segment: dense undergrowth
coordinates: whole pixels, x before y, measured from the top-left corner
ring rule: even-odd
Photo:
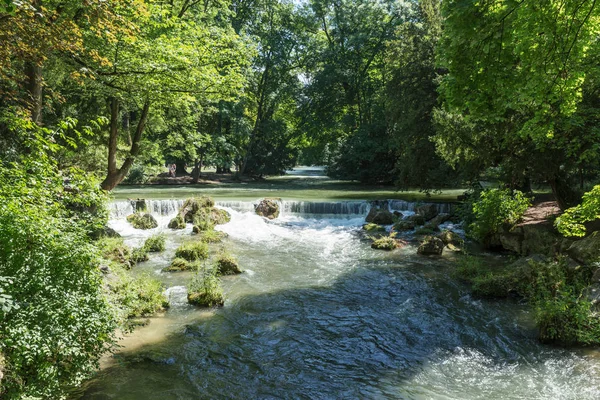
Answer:
[[[525,300],[534,307],[536,323],[539,329],[539,337],[541,341],[569,345],[600,345],[600,315],[593,310],[589,301],[584,298],[583,291],[589,286],[593,271],[591,267],[581,266],[570,263],[565,256],[554,260],[532,257],[515,261],[509,265],[497,266],[489,266],[482,258],[467,256],[460,260],[455,272],[456,277],[471,284],[473,294],[480,297],[497,298],[515,297]]]

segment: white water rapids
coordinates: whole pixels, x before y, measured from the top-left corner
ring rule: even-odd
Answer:
[[[123,218],[134,209],[128,201],[113,203],[111,225],[134,247],[158,230],[168,234],[167,251],[134,268],[134,272],[146,271],[160,278],[168,288],[173,308],[124,341],[124,350],[75,396],[82,399],[490,399],[600,399],[600,356],[595,351],[559,349],[538,344],[529,307],[515,303],[473,300],[468,289],[450,278],[450,258],[430,258],[417,256],[414,244],[391,252],[375,251],[357,235],[370,205],[365,202],[314,203],[284,202],[282,216],[273,222],[254,215],[252,202],[216,202],[232,214],[231,222],[217,228],[230,234],[223,245],[238,258],[246,273],[222,279],[227,300],[223,308],[208,311],[185,305],[185,286],[191,277],[189,273],[160,273],[160,269],[171,261],[176,246],[191,235],[191,228],[174,232],[165,227],[181,200],[168,200],[147,204],[161,226],[149,231],[133,230]],[[389,202],[390,208],[410,213],[415,208],[413,203]]]

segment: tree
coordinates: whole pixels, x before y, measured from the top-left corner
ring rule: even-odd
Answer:
[[[508,181],[514,184],[523,184],[530,176],[549,181],[560,206],[564,208],[576,201],[569,179],[573,171],[583,168],[588,161],[581,143],[597,143],[590,130],[581,130],[581,101],[596,67],[591,60],[597,52],[597,36],[600,31],[599,9],[595,1],[518,1],[512,0],[496,1],[444,0],[445,26],[438,52],[440,65],[448,71],[441,84],[440,90],[445,106],[435,115],[440,128],[436,140],[440,153],[450,162],[470,163],[483,168],[494,166],[504,171]]]

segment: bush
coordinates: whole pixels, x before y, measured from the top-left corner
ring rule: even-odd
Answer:
[[[217,269],[205,266],[200,269],[189,285],[188,294],[188,301],[190,304],[207,307],[218,306],[223,305],[224,301],[223,292],[219,281],[216,275],[216,270]]]
[[[0,396],[4,399],[39,398],[63,398],[68,388],[78,385],[95,371],[100,357],[114,341],[116,317],[102,290],[102,281],[97,267],[99,259],[98,249],[89,241],[88,234],[97,226],[105,226],[106,220],[99,211],[103,197],[94,185],[81,176],[70,181],[65,175],[57,172],[56,167],[44,153],[37,153],[34,147],[30,147],[31,154],[14,164],[0,161],[0,291],[3,305],[0,311],[0,349],[7,372],[2,381]]]
[[[136,184],[145,184],[148,180],[145,171],[145,167],[141,164],[134,164],[130,169],[128,174],[122,183],[135,185]]]
[[[530,201],[522,192],[515,190],[511,195],[511,191],[507,189],[491,189],[482,191],[478,200],[473,205],[473,213],[475,218],[475,222],[469,225],[468,234],[474,238],[484,243],[488,242],[493,235],[499,232],[504,228],[510,228],[518,222],[530,205]]]
[[[196,242],[190,242],[182,244],[176,251],[175,254],[176,257],[182,258],[188,261],[193,261],[200,260],[208,258],[208,244],[198,241]]]
[[[600,185],[592,187],[592,190],[584,194],[581,204],[568,209],[560,216],[555,220],[555,225],[559,232],[565,236],[585,236],[586,230],[584,223],[600,218]]]
[[[154,235],[145,240],[144,247],[150,252],[161,252],[165,250],[166,246],[166,237],[163,233],[159,233]]]

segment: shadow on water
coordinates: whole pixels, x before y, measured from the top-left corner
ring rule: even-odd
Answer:
[[[340,276],[331,286],[297,288],[240,297],[228,302],[209,317],[195,321],[160,342],[118,355],[117,364],[102,371],[75,398],[88,399],[350,399],[521,399],[525,398],[596,399],[600,393],[592,382],[600,373],[598,364],[570,351],[546,347],[537,343],[534,332],[523,325],[518,318],[529,319],[523,307],[513,304],[483,303],[470,298],[460,286],[444,276],[445,266],[432,266],[427,259],[402,260],[402,264],[389,259],[364,260],[359,267]]]

